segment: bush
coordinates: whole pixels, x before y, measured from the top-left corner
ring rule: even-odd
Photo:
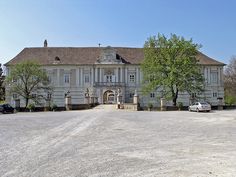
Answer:
[[[55,104],[53,104],[51,108],[54,112],[55,111],[57,110],[57,105]]]
[[[225,103],[228,105],[235,105],[236,101],[236,97],[235,96],[227,95],[229,96],[225,96]]]
[[[183,107],[183,103],[182,102],[178,102],[177,105],[177,106],[179,109],[180,111]]]
[[[148,108],[150,111],[153,107],[153,104],[152,103],[148,103]]]
[[[34,103],[30,103],[27,107],[30,111],[34,111],[35,109],[35,104]]]

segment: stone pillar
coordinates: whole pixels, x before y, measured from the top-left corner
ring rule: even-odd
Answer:
[[[140,84],[143,80],[143,74],[141,70],[139,70],[139,72]]]
[[[80,79],[81,83],[80,81],[81,85],[79,86],[83,86],[84,81],[83,74],[83,68],[80,68]]]
[[[72,109],[71,98],[71,96],[66,96],[65,100],[65,104],[66,108],[67,111]]]
[[[137,90],[135,90],[135,93],[133,99],[133,104],[138,104],[139,102],[139,97],[137,93]]]
[[[140,76],[139,78],[140,73],[139,72],[139,68],[136,68],[136,85],[139,85],[140,81]]]
[[[95,68],[95,82],[98,82],[98,70],[99,69]]]
[[[79,79],[80,81],[79,74],[79,69],[77,67],[76,72],[76,87],[79,86]]]
[[[221,87],[221,68],[218,68],[218,83],[217,81],[219,87],[220,85]]]
[[[46,99],[45,102],[44,111],[49,111],[50,109],[50,99]]]
[[[221,97],[217,98],[218,102],[218,110],[223,110],[223,98],[219,98]]]
[[[102,82],[102,68],[98,69],[100,70],[100,72],[99,75],[100,73],[99,78],[100,76],[99,82]]]
[[[120,82],[123,82],[123,68],[121,66],[120,71]]]
[[[15,101],[15,109],[18,111],[20,111],[20,99],[13,100]]]
[[[140,110],[139,109],[139,97],[137,93],[137,90],[135,90],[135,93],[133,97],[133,105],[134,103],[133,107],[134,105],[133,109],[136,111]]]
[[[57,77],[56,75],[57,79],[57,82],[56,80],[57,86],[60,86],[60,74],[59,69],[57,69],[56,73]]]
[[[119,94],[117,96],[117,104],[121,104],[122,102],[122,96],[123,95]]]
[[[122,100],[122,96],[120,88],[118,88],[117,93],[117,109],[121,109]]]
[[[122,96],[119,92],[117,96],[117,109],[121,109],[122,100]]]
[[[125,68],[125,82],[127,85],[128,81],[128,68]]]
[[[161,111],[166,111],[166,102],[165,98],[161,98]]]
[[[116,67],[115,72],[116,77],[115,82],[118,82],[119,80],[119,75],[118,77],[119,72],[119,68],[117,68]]]
[[[93,106],[94,102],[94,97],[92,95],[90,98],[90,102]]]
[[[94,83],[94,68],[92,66],[91,71],[91,85],[95,84]]]
[[[212,84],[211,81],[211,68],[208,68],[208,83]]]

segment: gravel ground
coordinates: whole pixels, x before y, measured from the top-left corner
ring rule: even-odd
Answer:
[[[197,177],[236,177],[236,111],[217,111],[209,113],[199,113],[183,111],[159,112],[138,112],[114,110],[93,109],[84,111],[54,112],[27,113],[7,114],[0,114],[0,177],[7,177],[109,177]]]

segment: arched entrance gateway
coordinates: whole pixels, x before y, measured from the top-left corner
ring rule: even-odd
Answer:
[[[112,90],[108,90],[104,92],[103,97],[103,104],[114,104],[115,102],[115,95],[113,91]]]

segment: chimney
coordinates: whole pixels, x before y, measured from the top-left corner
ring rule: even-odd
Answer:
[[[45,40],[44,43],[44,47],[47,47],[47,40]]]

